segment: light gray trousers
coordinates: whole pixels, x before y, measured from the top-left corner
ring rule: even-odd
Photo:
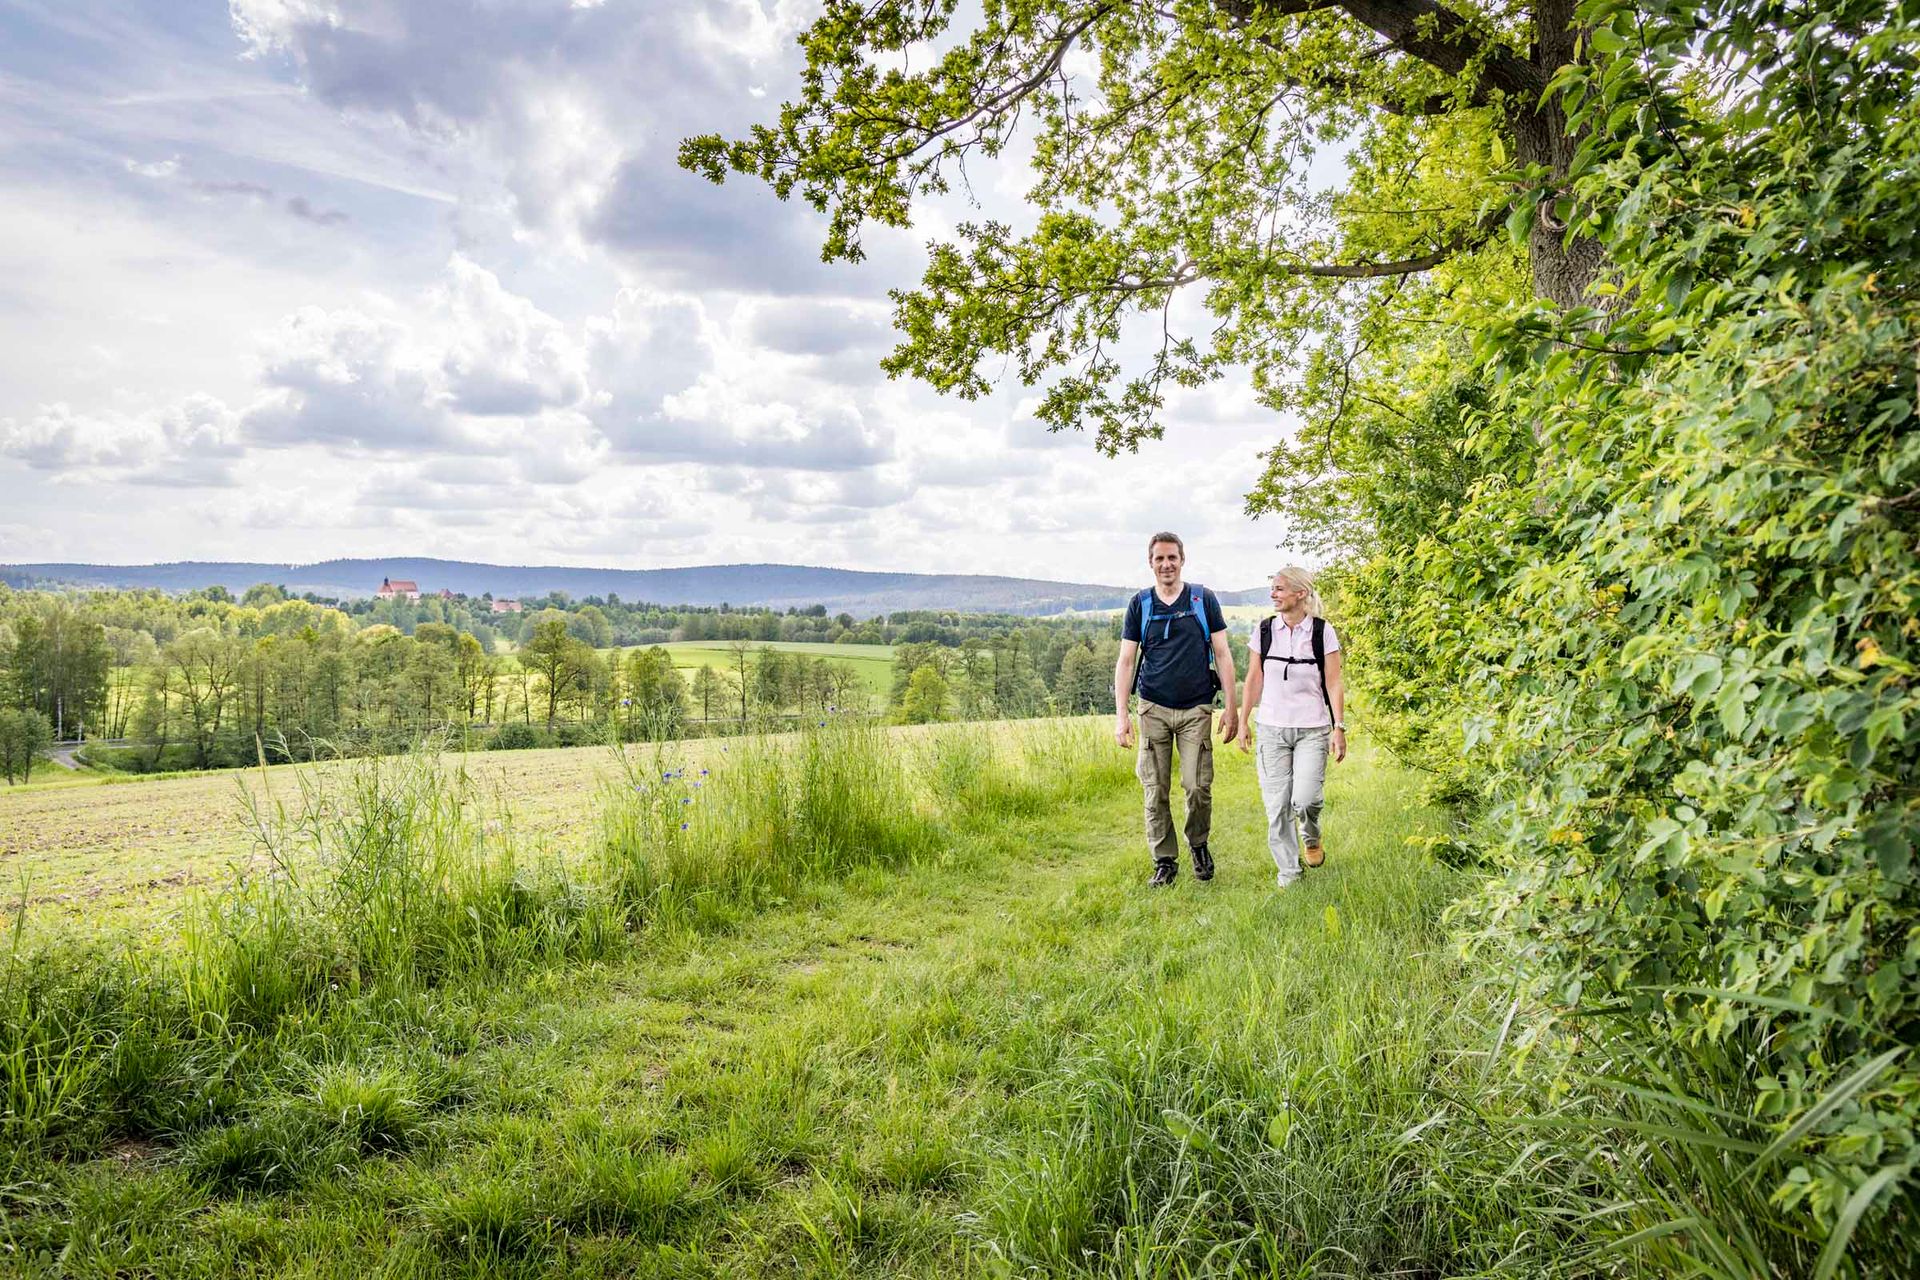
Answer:
[[[1301,843],[1319,843],[1324,784],[1331,730],[1327,727],[1305,728],[1278,728],[1262,725],[1258,727],[1256,746],[1257,773],[1267,819],[1269,847],[1280,878],[1288,880],[1299,877]]]

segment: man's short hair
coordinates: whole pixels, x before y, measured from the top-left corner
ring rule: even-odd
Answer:
[[[1161,531],[1152,535],[1149,541],[1148,554],[1151,560],[1153,546],[1162,543],[1170,543],[1179,548],[1182,559],[1184,562],[1184,543],[1178,535],[1169,531]]]

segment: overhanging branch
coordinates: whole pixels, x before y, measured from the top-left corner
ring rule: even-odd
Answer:
[[[1354,280],[1405,276],[1427,271],[1462,253],[1477,249],[1491,240],[1501,225],[1501,218],[1491,213],[1476,224],[1460,229],[1443,244],[1428,254],[1396,260],[1346,263],[1306,264],[1285,263],[1272,265],[1267,269],[1271,274]]]

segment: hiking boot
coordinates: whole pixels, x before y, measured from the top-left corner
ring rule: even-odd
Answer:
[[[1305,866],[1311,868],[1318,868],[1323,865],[1326,856],[1322,845],[1317,842],[1304,844],[1300,858]]]
[[[1156,861],[1155,870],[1148,883],[1148,887],[1167,887],[1173,885],[1177,878],[1177,863],[1172,860]]]
[[[1190,850],[1194,875],[1197,880],[1205,882],[1213,878],[1215,869],[1208,845],[1204,842],[1192,846]]]
[[[1282,890],[1287,888],[1298,882],[1300,876],[1296,875],[1288,875],[1285,873],[1277,873],[1276,878],[1276,888]]]

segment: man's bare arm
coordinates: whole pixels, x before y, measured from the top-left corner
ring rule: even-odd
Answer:
[[[1115,716],[1115,736],[1119,746],[1128,747],[1134,743],[1130,707],[1134,675],[1139,653],[1139,642],[1122,639],[1114,676]]]
[[[1240,723],[1234,696],[1236,686],[1235,667],[1230,643],[1226,632],[1213,633],[1212,642],[1215,663],[1221,678],[1225,705],[1222,716],[1222,742],[1231,742],[1235,739]]]

